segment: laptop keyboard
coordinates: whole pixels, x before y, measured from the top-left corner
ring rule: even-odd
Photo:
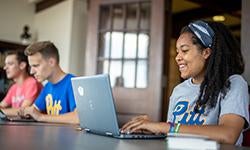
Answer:
[[[151,134],[136,133],[120,133],[119,137],[121,138],[136,139],[161,139],[166,137],[166,135],[160,134],[161,135]]]

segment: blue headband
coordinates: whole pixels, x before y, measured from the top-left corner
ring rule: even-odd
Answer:
[[[215,34],[213,30],[206,22],[199,20],[194,22],[193,22],[188,25],[188,26],[191,30],[202,43],[207,49],[207,47],[211,48],[213,40],[213,38]]]

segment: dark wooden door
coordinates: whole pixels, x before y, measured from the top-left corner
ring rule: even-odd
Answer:
[[[117,110],[119,118],[122,123],[136,115],[145,114],[149,115],[154,120],[158,122],[161,118],[162,102],[162,80],[164,32],[164,0],[90,0],[88,7],[88,29],[87,38],[86,61],[86,75],[90,75],[104,73],[109,73]]]

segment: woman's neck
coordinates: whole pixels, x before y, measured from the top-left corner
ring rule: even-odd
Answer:
[[[192,77],[192,83],[195,84],[201,84],[203,82],[205,74],[205,71],[202,71],[200,74],[194,77]]]

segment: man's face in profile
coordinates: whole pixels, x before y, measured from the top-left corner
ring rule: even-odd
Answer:
[[[14,79],[18,77],[21,73],[21,68],[19,63],[17,59],[15,54],[11,54],[13,55],[8,55],[5,60],[5,64],[4,69],[6,71],[6,75],[8,79]]]
[[[46,80],[49,80],[53,70],[53,66],[51,65],[49,59],[51,58],[47,58],[47,59],[42,56],[40,52],[36,53],[32,55],[28,56],[28,58],[29,64],[31,68],[30,69],[30,73],[35,77],[37,81],[42,82]]]

